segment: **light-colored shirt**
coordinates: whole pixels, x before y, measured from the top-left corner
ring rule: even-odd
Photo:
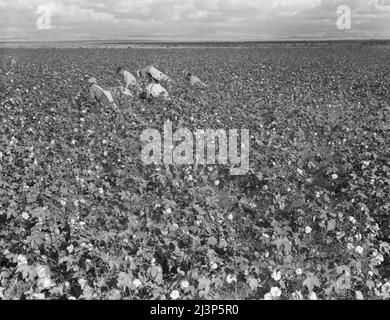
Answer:
[[[190,85],[199,85],[204,87],[208,87],[207,86],[203,81],[201,81],[199,77],[191,75],[189,81],[190,81]]]
[[[165,99],[169,99],[169,95],[168,91],[159,84],[157,84],[151,83],[153,84],[149,84],[146,88],[147,94],[149,97],[157,98],[160,97],[164,97]]]
[[[125,88],[127,89],[130,86],[137,86],[138,84],[136,79],[134,75],[127,71],[124,71]]]
[[[89,92],[90,94],[91,99],[95,99],[105,105],[109,105],[113,103],[113,99],[111,93],[105,90],[96,84],[93,84],[90,88]]]
[[[158,81],[170,81],[171,79],[165,74],[158,70],[153,66],[149,66],[140,71],[144,78],[145,76],[149,75],[154,79]]]

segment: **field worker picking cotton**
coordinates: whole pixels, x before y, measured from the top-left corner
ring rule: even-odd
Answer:
[[[135,90],[139,92],[142,91],[140,84],[138,83],[136,78],[133,74],[121,67],[120,66],[117,70],[117,75],[118,75],[122,76],[124,81],[125,85],[122,91],[126,95],[127,90],[132,89],[130,90]]]
[[[12,56],[10,56],[9,59],[10,66],[13,67],[17,64],[16,59]]]
[[[90,85],[89,92],[90,98],[100,103],[105,106],[113,106],[116,111],[118,108],[114,102],[112,95],[109,91],[105,90],[97,84],[97,81],[95,77],[93,77],[88,80],[88,82]]]
[[[189,72],[187,72],[186,75],[186,79],[190,84],[192,86],[199,86],[204,88],[207,87],[207,84],[206,84],[198,77]]]
[[[4,67],[6,71],[11,72],[13,71],[17,63],[15,58],[12,56],[8,56],[8,58],[3,60],[5,61],[2,64]]]
[[[151,78],[159,82],[162,81],[172,82],[171,81],[173,80],[171,78],[162,72],[158,70],[152,65],[141,70],[137,70],[137,76],[140,78]]]
[[[153,82],[146,86],[146,90],[141,93],[140,96],[141,99],[151,99],[162,98],[170,101],[171,99],[167,90],[160,84],[156,81],[153,81]]]

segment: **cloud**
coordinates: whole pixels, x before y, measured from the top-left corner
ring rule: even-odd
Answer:
[[[116,12],[129,13],[135,15],[146,15],[150,14],[151,9],[153,2],[153,0],[118,0],[114,7],[114,11]]]
[[[272,1],[266,0],[194,0],[194,5],[197,9],[205,11],[218,11],[227,13],[233,15],[238,14],[243,11],[247,12],[250,11],[260,14],[267,15],[271,18],[280,15],[286,15],[287,12],[293,15],[310,8],[315,7],[321,4],[321,0],[276,0]]]
[[[58,17],[63,19],[67,22],[72,23],[86,23],[90,22],[91,23],[105,22],[116,23],[120,21],[112,14],[110,13],[96,11],[95,9],[91,9],[81,8],[74,4],[70,5],[66,5],[58,4],[60,5],[51,4],[54,9],[52,13],[53,18]]]
[[[221,36],[234,39],[247,38],[256,39],[271,38],[297,38],[310,35],[322,38],[342,36],[346,34],[336,29],[337,9],[338,5],[349,5],[352,11],[352,25],[354,30],[349,33],[366,37],[390,37],[389,23],[390,19],[390,0],[108,0],[0,0],[0,36],[5,33],[5,37],[22,37],[55,39],[88,36],[103,39],[125,39],[137,35],[148,37],[156,37],[161,34],[173,38],[214,38],[218,40]],[[37,8],[49,8],[55,31],[44,31],[35,29],[36,21],[41,13],[37,13]]]

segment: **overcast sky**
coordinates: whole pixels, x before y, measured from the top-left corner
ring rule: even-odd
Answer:
[[[390,0],[106,0],[0,0],[0,40],[120,40],[137,39],[170,40],[256,40],[354,38],[390,38]],[[338,30],[337,25],[337,8],[341,5],[348,5],[352,11],[351,30]],[[46,12],[51,14],[51,26],[43,21],[42,16]]]

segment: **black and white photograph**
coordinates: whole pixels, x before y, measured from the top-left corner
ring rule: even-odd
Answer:
[[[48,300],[55,301],[82,300],[148,302],[141,306],[145,319],[208,318],[223,316],[233,319],[243,318],[242,302],[249,301],[260,307],[266,301],[310,301],[390,300],[390,0],[0,0],[0,301]]]

